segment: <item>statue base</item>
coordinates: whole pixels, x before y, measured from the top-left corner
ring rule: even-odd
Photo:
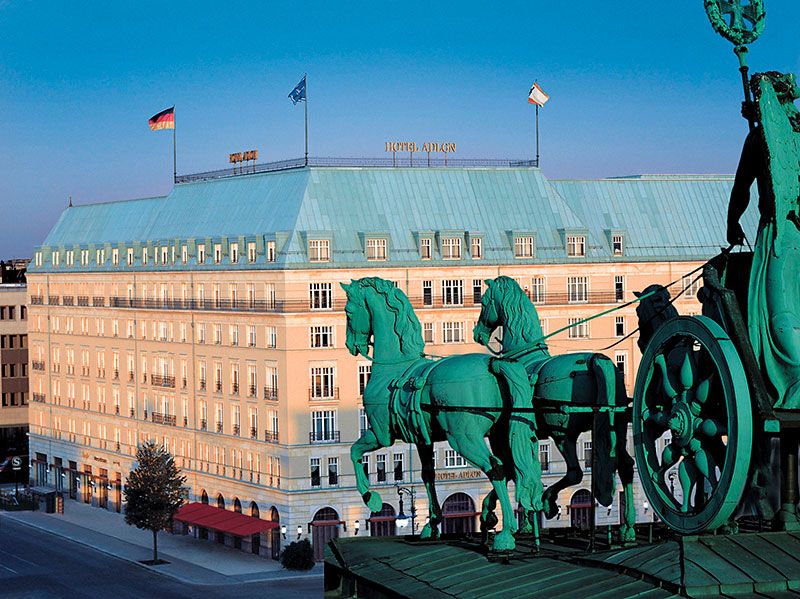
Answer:
[[[465,539],[425,542],[398,537],[351,538],[333,540],[326,549],[325,568],[326,597],[367,597],[371,599],[395,597],[422,597],[429,599],[460,597],[580,597],[584,598],[645,596],[649,598],[685,596],[784,597],[800,595],[800,534],[791,532],[770,532],[724,535],[687,536],[633,547],[605,549],[590,553],[573,541],[545,540],[537,554],[525,539],[518,540],[518,549],[500,562],[487,559],[487,550],[476,540]]]

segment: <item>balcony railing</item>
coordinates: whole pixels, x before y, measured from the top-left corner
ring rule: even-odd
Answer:
[[[218,433],[222,433],[223,431],[223,423],[221,422],[217,422],[216,427],[216,432]]]
[[[92,299],[92,303],[94,307],[105,307],[105,297],[95,296]]]
[[[45,370],[45,362],[43,361],[32,361],[32,370],[36,370],[43,371]]]
[[[256,427],[250,427],[250,437],[255,439],[258,435],[258,431]]]
[[[37,393],[33,393],[32,396],[32,401],[36,403],[45,403],[45,395],[43,394]]]
[[[77,305],[83,307],[85,307],[89,305],[89,300],[88,296],[78,296],[77,299]]]
[[[234,395],[238,395],[239,393],[239,384],[237,383],[233,383],[232,386],[232,394]]]
[[[160,387],[173,388],[175,387],[175,376],[154,374],[150,376],[151,380],[151,385]]]
[[[240,425],[236,424],[234,424],[233,427],[233,435],[235,436],[239,436],[240,434]]]
[[[278,388],[276,387],[264,386],[264,400],[278,400]]]
[[[73,306],[74,304],[74,296],[63,296],[63,305],[66,306]]]
[[[311,387],[309,390],[309,399],[314,400],[339,400],[339,387]]]
[[[153,423],[174,426],[176,425],[176,416],[174,415],[164,414],[156,412],[153,412],[151,416]]]
[[[56,305],[56,306],[60,304],[60,296],[48,296],[48,304],[51,305]]]
[[[336,443],[340,442],[340,431],[335,430],[333,431],[327,431],[315,432],[313,431],[309,433],[309,443]]]
[[[264,438],[265,442],[270,443],[279,443],[279,435],[278,431],[274,431],[264,430]]]
[[[219,393],[222,392],[222,385],[221,381],[217,381],[215,384],[215,391]]]
[[[254,397],[256,396],[256,392],[257,390],[256,385],[249,385],[248,389],[248,393],[249,397]]]
[[[207,420],[205,419],[201,419],[200,422],[200,430],[204,431],[207,430]]]
[[[43,303],[43,297],[41,296],[31,296],[30,301],[31,305],[42,305]]]
[[[199,386],[199,387],[201,391],[205,391],[206,389],[206,379],[200,379]]]

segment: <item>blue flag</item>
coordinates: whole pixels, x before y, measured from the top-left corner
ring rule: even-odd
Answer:
[[[288,96],[292,101],[295,105],[300,101],[306,101],[306,74],[304,76],[291,92],[290,92]]]

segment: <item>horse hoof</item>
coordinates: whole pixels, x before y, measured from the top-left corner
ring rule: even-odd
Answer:
[[[382,499],[379,493],[375,492],[368,491],[362,495],[363,502],[367,505],[371,512],[378,512],[382,510],[383,504]]]
[[[495,536],[492,545],[492,552],[507,552],[515,550],[515,540],[513,534],[507,531],[502,531]]]
[[[558,513],[558,508],[557,504],[553,501],[545,501],[543,506],[544,510],[543,510],[546,518],[551,519],[555,517]]]
[[[438,538],[439,534],[438,529],[431,527],[430,522],[423,527],[420,534],[420,538],[425,539],[429,539],[434,540]]]
[[[496,527],[499,521],[497,517],[493,512],[489,512],[486,516],[481,523],[481,528],[484,530],[490,530]]]

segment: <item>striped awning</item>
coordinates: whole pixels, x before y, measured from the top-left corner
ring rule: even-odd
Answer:
[[[194,502],[182,506],[174,516],[174,520],[228,534],[241,537],[251,536],[278,527],[279,523],[260,519],[198,502]]]

